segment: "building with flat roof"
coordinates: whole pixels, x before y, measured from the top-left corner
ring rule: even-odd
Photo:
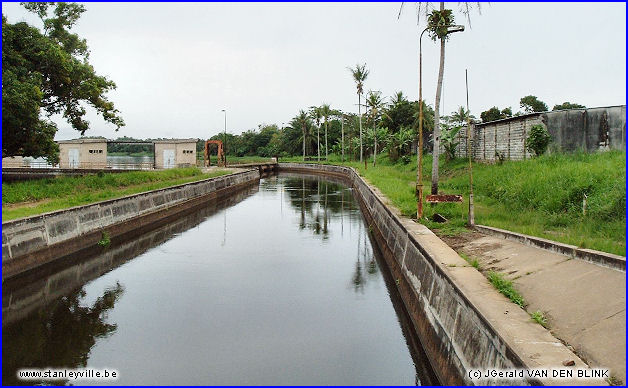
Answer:
[[[160,140],[154,141],[155,169],[165,169],[177,167],[196,166],[196,144],[198,139],[170,139],[168,140]]]
[[[58,141],[60,153],[59,156],[59,164],[60,168],[103,169],[107,167],[107,139],[75,139],[73,140],[66,140]]]

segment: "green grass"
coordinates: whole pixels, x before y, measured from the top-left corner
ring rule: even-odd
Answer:
[[[264,162],[268,162],[272,159],[270,157],[252,156],[242,156],[240,157],[227,155],[226,157],[228,165],[233,164],[242,164],[249,163]],[[215,163],[216,158],[213,154],[211,157],[212,163]],[[284,160],[280,158],[281,162]]]
[[[530,314],[532,320],[546,328],[547,328],[547,320],[543,313],[541,311],[537,311]]]
[[[459,252],[459,255],[469,263],[470,265],[478,270],[481,270],[481,268],[478,260],[467,255],[465,253]]]
[[[514,287],[511,281],[505,279],[503,275],[499,273],[492,271],[487,272],[487,277],[489,281],[497,290],[508,298],[514,303],[523,308],[525,307],[525,302],[523,298],[519,293]]]
[[[475,218],[476,223],[500,228],[592,249],[618,254],[625,255],[625,153],[617,151],[599,153],[580,153],[547,155],[522,161],[507,161],[501,164],[473,163]],[[370,158],[367,170],[360,162],[347,162],[343,163],[357,169],[362,176],[382,191],[405,216],[416,218],[416,200],[414,195],[416,176],[416,156],[407,164],[392,164],[385,155],[380,155],[374,168]],[[441,224],[427,220],[420,221],[443,234],[455,234],[464,232],[468,209],[469,184],[468,161],[464,159],[446,161],[441,157],[440,165],[439,193],[462,194],[465,202],[463,206],[459,204],[439,204],[434,207],[424,203],[424,215],[429,219],[435,211],[450,219],[447,223]],[[429,194],[431,185],[431,155],[425,155],[423,163],[423,179],[424,195]],[[338,155],[331,155],[328,164],[342,164]],[[586,215],[582,211],[582,200],[585,192],[587,196]],[[301,161],[301,157],[290,157],[279,161]],[[461,220],[461,210],[464,216]]]
[[[228,174],[227,170],[215,171],[208,174],[197,168],[178,168],[174,169],[155,171],[138,171],[119,173],[86,175],[77,177],[65,176],[47,179],[16,182],[2,184],[2,222],[9,220],[91,203],[162,188]]]

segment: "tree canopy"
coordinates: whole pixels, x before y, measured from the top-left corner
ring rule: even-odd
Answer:
[[[520,107],[524,109],[525,113],[544,112],[548,111],[548,107],[547,104],[540,100],[536,96],[530,95],[520,98]]]
[[[571,109],[581,109],[586,108],[585,106],[580,104],[567,102],[564,102],[564,103],[556,105],[552,108],[553,111]]]
[[[119,128],[125,124],[114,104],[104,95],[117,87],[115,83],[103,76],[98,76],[89,61],[89,52],[86,41],[69,31],[85,10],[84,6],[76,3],[47,3],[21,3],[24,7],[43,19],[44,32],[23,22],[10,24],[4,14],[2,20],[2,116],[3,134],[2,151],[3,157],[20,155],[45,158],[54,163],[58,158],[58,148],[53,139],[57,129],[56,124],[50,119],[52,115],[61,114],[71,126],[83,135],[89,127],[89,123],[84,117],[86,113],[85,105],[91,106],[107,121]]]
[[[499,108],[494,106],[488,110],[481,113],[480,116],[482,122],[488,122],[508,118],[513,116],[512,111],[510,107],[504,109],[500,111]]]

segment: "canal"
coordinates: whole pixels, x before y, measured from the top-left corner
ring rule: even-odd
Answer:
[[[372,242],[352,190],[337,180],[317,176],[282,174],[262,179],[259,183],[129,240],[62,258],[59,262],[3,283],[3,385],[27,383],[14,377],[19,368],[105,368],[118,370],[119,379],[106,384],[218,385],[223,384],[408,385],[437,384],[412,329],[392,279],[376,246]],[[92,384],[96,381],[80,380],[77,384]]]

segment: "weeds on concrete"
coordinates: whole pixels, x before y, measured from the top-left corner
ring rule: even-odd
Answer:
[[[487,277],[492,285],[501,293],[511,300],[514,303],[523,308],[525,307],[525,302],[523,298],[519,293],[514,287],[511,281],[507,280],[502,274],[492,271],[487,273]]]
[[[473,267],[480,271],[481,269],[479,261],[476,259],[472,258],[464,253],[460,252],[459,255],[464,259]]]
[[[103,231],[101,235],[101,239],[100,240],[97,244],[102,247],[108,247],[111,243],[110,236],[108,232],[107,231]]]
[[[532,320],[544,327],[547,328],[547,320],[542,311],[537,311],[530,314]]]

